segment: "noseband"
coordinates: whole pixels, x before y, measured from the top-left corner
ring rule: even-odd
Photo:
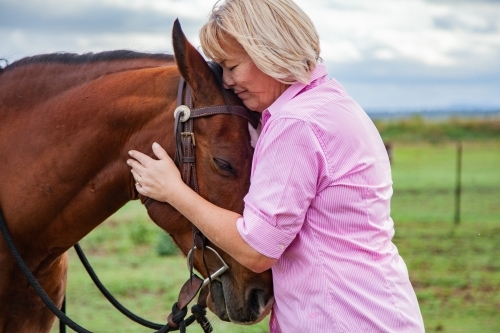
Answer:
[[[219,114],[237,115],[244,118],[256,129],[259,123],[260,115],[240,105],[230,105],[228,97],[222,83],[222,68],[214,62],[207,62],[214,74],[221,89],[226,104],[198,108],[194,108],[191,88],[184,79],[180,78],[177,97],[177,106],[174,112],[174,130],[176,149],[174,160],[180,170],[183,181],[198,194],[199,190],[196,175],[195,150],[196,144],[194,130],[194,119]],[[198,304],[206,306],[206,298],[208,294],[208,289],[204,289],[212,280],[216,279],[230,268],[216,250],[206,244],[206,236],[193,224],[193,246],[187,255],[188,267],[190,274],[190,279],[182,286],[176,306],[180,309],[185,308],[201,289]],[[203,261],[208,278],[203,280],[193,273],[195,250],[201,250]],[[221,263],[221,267],[215,272],[211,274],[205,261],[205,249],[214,253]],[[168,322],[171,327],[179,326],[173,319],[172,314],[168,318]],[[148,198],[144,204],[147,209],[154,199]]]

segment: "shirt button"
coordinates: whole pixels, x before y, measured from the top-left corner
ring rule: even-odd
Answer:
[[[282,244],[279,244],[279,248],[282,250],[286,247]]]

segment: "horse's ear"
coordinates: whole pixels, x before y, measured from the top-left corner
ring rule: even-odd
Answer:
[[[178,68],[182,76],[192,89],[194,95],[199,98],[203,95],[207,95],[211,94],[208,87],[212,87],[217,84],[207,63],[200,53],[190,44],[182,30],[178,19],[176,19],[173,26],[172,35],[174,54]]]

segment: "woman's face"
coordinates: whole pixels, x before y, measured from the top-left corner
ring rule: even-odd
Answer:
[[[228,55],[228,59],[223,59],[220,63],[223,69],[223,78],[225,89],[232,89],[243,102],[246,107],[253,111],[263,112],[267,108],[285,91],[288,86],[278,81],[264,73],[257,67],[245,50],[234,41],[231,45],[226,43],[220,45]]]

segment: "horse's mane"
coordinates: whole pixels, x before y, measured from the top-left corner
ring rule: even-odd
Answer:
[[[81,54],[62,52],[47,54],[42,54],[23,58],[12,63],[4,68],[0,67],[0,74],[5,71],[31,64],[49,63],[70,64],[88,64],[103,61],[126,60],[145,59],[171,61],[175,61],[173,55],[160,53],[144,53],[127,50],[116,50],[112,51],[107,51],[96,53],[92,53],[92,52]],[[6,62],[8,60],[2,59]]]

